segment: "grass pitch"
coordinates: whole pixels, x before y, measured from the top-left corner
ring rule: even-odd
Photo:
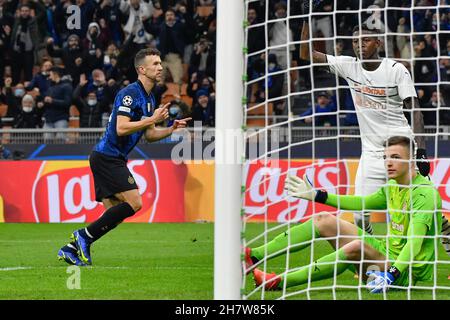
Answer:
[[[200,300],[213,298],[213,224],[122,224],[92,246],[93,266],[79,268],[79,290],[74,279],[75,272],[68,265],[55,259],[58,249],[66,243],[71,232],[83,225],[75,224],[0,224],[0,299],[153,299],[170,300],[177,299]],[[359,294],[357,289],[315,290],[309,291],[309,299],[383,299],[383,295],[370,295],[363,286]],[[246,276],[245,291],[249,299],[276,299],[281,297],[282,292],[265,292],[263,297],[261,290],[256,291],[251,276]],[[310,260],[310,249],[306,249],[291,255],[290,267],[308,264]],[[450,265],[441,264],[438,268],[437,285],[450,288],[450,281],[446,278],[450,273]],[[268,271],[283,272],[286,260],[284,255],[268,262]],[[432,290],[411,290],[410,298],[423,300],[434,299]],[[315,258],[332,252],[330,247],[325,241],[319,241],[314,246]],[[338,285],[357,285],[358,281],[354,279],[351,272],[347,271],[336,279]],[[262,232],[265,227],[261,224],[247,224],[247,238],[251,238]],[[408,299],[407,291],[392,291],[387,294],[387,299]],[[437,289],[434,298],[441,299],[450,299],[450,290]],[[313,288],[332,285],[332,280],[325,280],[313,284]],[[306,289],[306,285],[287,289],[287,295]],[[299,293],[286,299],[308,299],[307,293]],[[441,245],[439,246],[439,259],[449,261]],[[385,228],[384,223],[376,226],[376,233],[381,234]],[[433,283],[421,282],[417,285],[432,287]],[[285,230],[280,229],[269,237]]]

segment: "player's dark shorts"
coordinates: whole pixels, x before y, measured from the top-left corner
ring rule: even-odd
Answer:
[[[121,158],[111,157],[101,153],[94,151],[89,156],[90,167],[93,174],[95,187],[96,201],[100,202],[105,198],[112,198],[115,194],[134,189],[138,189],[134,178],[127,167],[127,161]]]

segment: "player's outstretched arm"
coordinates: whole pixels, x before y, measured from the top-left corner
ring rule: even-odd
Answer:
[[[187,124],[187,122],[191,120],[193,118],[187,118],[179,120],[175,120],[173,125],[171,127],[161,128],[154,126],[147,128],[145,133],[145,137],[148,142],[154,142],[165,138],[171,135],[175,130],[183,128],[186,128]]]
[[[300,48],[300,58],[303,60],[309,61],[311,60],[310,55],[309,44],[310,43],[306,42],[305,43],[301,43]],[[312,61],[316,63],[326,63],[327,59],[325,54],[320,52],[313,49],[312,51],[313,57]],[[309,40],[309,26],[308,22],[304,21],[301,32],[301,41],[304,41]]]
[[[129,117],[121,115],[117,115],[117,125],[116,130],[118,136],[124,136],[129,135],[142,130],[146,129],[150,127],[154,127],[157,123],[161,122],[168,118],[168,107],[170,103],[169,103],[155,110],[154,114],[150,117],[143,119],[139,121],[132,121]]]
[[[314,189],[306,174],[304,174],[303,179],[297,176],[287,176],[284,189],[285,188],[287,195],[299,198],[326,204],[338,208],[348,210],[377,210],[386,209],[387,206],[386,201],[386,197],[383,189],[382,188],[378,191],[370,195],[366,196],[340,195],[332,194],[322,190],[314,190]]]

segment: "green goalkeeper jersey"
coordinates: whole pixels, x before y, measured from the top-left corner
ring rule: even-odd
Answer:
[[[412,265],[413,276],[418,280],[428,280],[432,278],[433,272],[433,264],[427,263],[435,260],[435,249],[439,243],[437,236],[441,234],[442,216],[441,212],[442,202],[439,193],[431,181],[417,173],[410,186],[399,186],[395,180],[390,180],[386,186],[381,188],[376,192],[367,196],[351,196],[328,194],[326,204],[348,210],[380,210],[387,209],[389,214],[387,243],[385,239],[386,250],[389,254],[388,259],[396,260],[394,264],[401,272],[407,270],[411,261],[416,261]]]

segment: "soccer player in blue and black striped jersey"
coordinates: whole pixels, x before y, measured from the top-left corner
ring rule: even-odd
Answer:
[[[135,181],[127,166],[127,156],[143,136],[150,142],[161,140],[171,135],[174,130],[185,127],[190,118],[175,120],[171,127],[157,128],[156,125],[168,118],[168,104],[156,108],[155,98],[151,92],[155,84],[160,81],[163,69],[159,51],[155,49],[142,49],[136,55],[134,63],[138,76],[138,80],[119,91],[115,99],[113,109],[104,135],[94,148],[89,158],[90,165],[95,185],[96,200],[103,203],[105,211],[100,218],[86,227],[73,232],[70,243],[60,249],[58,253],[58,258],[70,264],[81,265],[92,265],[90,250],[92,243],[100,238],[119,224],[125,219],[134,215],[142,206],[142,200]]]

